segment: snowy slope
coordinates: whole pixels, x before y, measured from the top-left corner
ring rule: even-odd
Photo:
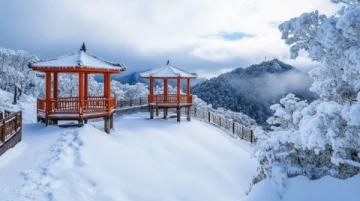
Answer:
[[[157,120],[149,121],[146,114],[140,114],[117,118],[115,124],[116,130],[109,136],[95,127],[103,127],[102,122],[94,122],[82,128],[58,128],[53,126],[45,127],[41,124],[25,123],[23,142],[0,158],[0,171],[1,176],[0,185],[1,200],[104,200],[233,200],[237,200],[244,196],[249,187],[252,176],[256,175],[257,162],[251,156],[251,149],[250,145],[230,137],[222,131],[202,122],[197,121],[177,123],[173,120]]]
[[[360,201],[360,174],[351,178],[344,180],[338,179],[331,177],[327,176],[317,180],[310,180],[306,177],[300,176],[286,180],[285,189],[281,190],[282,192],[275,188],[274,188],[269,179],[262,182],[254,186],[254,187],[249,195],[241,200],[242,201],[287,201]]]
[[[317,180],[311,181],[304,177],[297,177],[286,180],[284,188],[275,187],[270,180],[265,180],[253,186],[250,193],[246,196],[252,177],[256,174],[257,162],[252,156],[252,149],[249,144],[230,137],[223,131],[205,123],[195,120],[188,122],[176,123],[174,119],[164,120],[147,120],[147,114],[136,114],[116,118],[115,129],[110,136],[103,132],[103,121],[91,122],[82,128],[60,128],[53,126],[46,127],[40,124],[35,123],[35,99],[27,96],[22,97],[17,106],[10,105],[12,95],[7,92],[0,91],[3,107],[10,109],[22,109],[24,116],[23,141],[0,157],[0,201],[21,201],[25,200],[36,201],[68,200],[85,201],[97,200],[106,201],[151,201],[174,200],[255,201],[278,201],[282,200],[291,201],[317,201],[321,200],[334,201],[342,200],[357,201],[360,196],[360,176],[356,176],[349,179],[343,180],[327,177]]]

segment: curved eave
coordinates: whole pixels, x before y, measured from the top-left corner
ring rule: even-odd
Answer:
[[[46,72],[60,72],[67,73],[65,72],[72,73],[80,72],[97,73],[113,73],[115,74],[120,73],[126,70],[125,68],[114,69],[110,68],[101,68],[85,66],[80,66],[82,67],[76,66],[72,66],[60,67],[62,66],[56,67],[52,67],[36,66],[32,66],[31,64],[30,68],[35,71]]]

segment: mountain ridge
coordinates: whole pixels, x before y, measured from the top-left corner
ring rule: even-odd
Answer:
[[[305,99],[311,101],[317,98],[315,94],[309,91],[309,88],[312,82],[309,76],[292,66],[277,59],[274,59],[269,61],[265,61],[259,64],[255,64],[245,68],[237,68],[230,72],[225,73],[196,85],[192,87],[193,93],[216,108],[221,107],[238,112],[242,112],[257,120],[259,124],[264,124],[266,120],[272,113],[269,107],[273,104],[277,103],[284,96],[289,93],[293,93],[302,99]]]

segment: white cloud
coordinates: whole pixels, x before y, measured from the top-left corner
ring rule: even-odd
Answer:
[[[24,16],[29,18],[24,24],[29,33],[34,35],[26,41],[35,41],[58,43],[66,42],[70,39],[92,41],[93,44],[115,47],[126,47],[140,56],[150,57],[175,52],[181,52],[186,55],[216,62],[225,62],[236,59],[243,59],[251,63],[261,61],[265,58],[277,57],[281,59],[287,59],[288,47],[281,41],[277,26],[280,22],[299,15],[304,12],[312,11],[318,9],[323,13],[329,13],[334,12],[335,5],[330,3],[330,0],[198,0],[154,0],[150,1],[146,0],[75,0],[35,0],[26,4],[22,2],[17,5],[27,4],[23,9],[17,8]],[[218,37],[203,37],[221,32],[239,32],[256,36],[254,37],[246,37],[238,41],[224,40]],[[123,54],[120,49],[118,54]]]
[[[270,0],[208,0],[204,1],[182,0],[174,1],[160,0],[148,1],[144,0],[124,1],[108,0],[104,1],[88,0],[66,0],[63,5],[74,18],[82,21],[94,37],[102,37],[106,42],[114,44],[125,44],[145,55],[161,54],[166,51],[175,51],[184,50],[203,59],[221,61],[239,57],[248,58],[253,61],[258,61],[266,57],[283,57],[287,52],[287,48],[280,39],[280,34],[277,29],[277,25],[281,22],[304,12],[317,9],[325,13],[333,12],[335,6],[328,0]],[[227,41],[211,38],[204,38],[200,36],[222,32],[220,31],[235,32],[241,32],[255,35],[256,37],[248,38],[238,41]]]

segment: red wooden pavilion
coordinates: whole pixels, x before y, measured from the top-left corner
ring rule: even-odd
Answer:
[[[86,52],[85,44],[83,44],[80,50],[76,53],[60,57],[56,59],[31,63],[29,66],[32,70],[39,71],[45,73],[45,80],[46,86],[45,99],[37,99],[37,113],[38,121],[43,121],[47,124],[52,123],[56,124],[58,120],[78,120],[80,125],[81,125],[89,119],[103,117],[105,121],[105,131],[109,134],[113,121],[113,115],[116,105],[115,97],[111,97],[111,74],[120,73],[126,69],[122,65],[105,61],[95,56],[91,55]],[[73,73],[78,74],[78,97],[58,97],[58,75],[61,73]],[[104,92],[103,96],[89,96],[88,89],[88,74],[103,74],[104,78]]]
[[[176,108],[177,114],[177,121],[180,122],[181,116],[181,108],[186,108],[187,114],[187,120],[190,121],[190,108],[192,105],[192,96],[190,90],[190,80],[196,78],[196,74],[187,72],[170,64],[169,60],[166,65],[166,66],[145,72],[140,75],[143,78],[149,79],[149,94],[148,98],[150,113],[150,118],[153,119],[154,117],[154,108],[158,116],[158,109],[163,109],[164,117],[166,120],[168,113],[168,108]],[[157,94],[154,93],[154,84],[157,79],[163,80],[163,93]],[[176,94],[169,94],[168,86],[169,80],[176,80]],[[186,79],[187,87],[186,94],[181,94],[181,81]]]

